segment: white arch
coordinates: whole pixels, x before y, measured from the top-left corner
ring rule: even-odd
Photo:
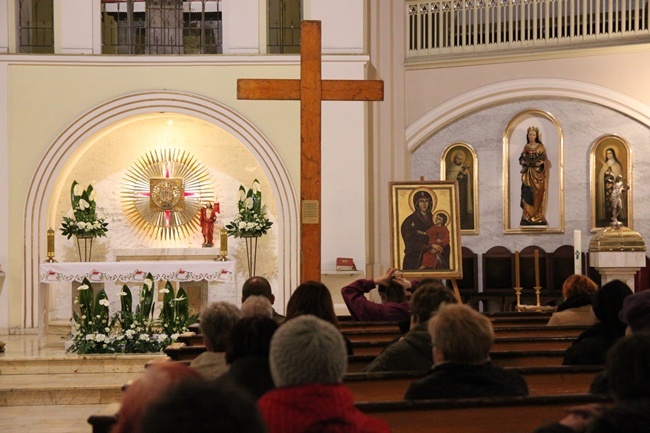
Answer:
[[[25,239],[23,258],[24,271],[23,280],[23,328],[34,328],[40,326],[39,319],[45,306],[47,293],[39,293],[39,260],[45,257],[48,206],[57,177],[69,159],[79,147],[95,133],[123,119],[142,114],[165,112],[184,114],[205,120],[229,132],[252,153],[263,169],[270,183],[278,209],[278,250],[279,280],[286,300],[290,289],[298,284],[299,241],[298,234],[298,212],[297,195],[287,169],[273,146],[253,124],[231,108],[211,99],[190,93],[167,91],[149,91],[125,95],[96,106],[81,116],[60,134],[49,147],[42,158],[31,181],[26,200],[23,224]]]
[[[605,87],[579,81],[559,79],[521,79],[496,83],[465,93],[442,104],[424,115],[407,128],[405,138],[408,150],[412,153],[429,137],[440,129],[459,118],[469,113],[477,111],[488,106],[508,101],[525,99],[533,97],[558,97],[575,99],[590,102],[607,107],[626,115],[650,127],[650,106],[630,96]]]

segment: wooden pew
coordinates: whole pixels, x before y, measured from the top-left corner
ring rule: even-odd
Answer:
[[[459,399],[408,401],[355,402],[357,408],[371,416],[385,420],[390,426],[392,433],[444,433],[452,432],[457,433],[522,433],[531,432],[542,425],[557,421],[566,416],[566,407],[595,403],[609,405],[613,404],[612,398],[605,395],[576,394],[573,395]]]
[[[547,366],[545,367],[505,367],[506,370],[514,371],[523,376],[528,385],[530,395],[559,395],[566,394],[587,393],[594,377],[603,370],[603,366]],[[396,400],[402,399],[409,385],[428,374],[419,372],[378,372],[376,373],[347,373],[344,378],[344,384],[350,388],[354,396],[354,401],[373,401]]]
[[[544,336],[567,337],[576,337],[586,330],[588,326],[514,326],[511,325],[507,326],[494,326],[495,337],[503,337],[514,336],[525,337]]]

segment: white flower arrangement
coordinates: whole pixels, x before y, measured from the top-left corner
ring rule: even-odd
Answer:
[[[267,233],[273,223],[266,217],[266,206],[262,204],[262,194],[259,182],[256,178],[251,188],[247,190],[241,184],[239,190],[238,215],[228,224],[225,227],[229,235],[236,238],[247,237],[259,237]]]
[[[96,203],[95,201],[96,193],[91,184],[85,190],[74,180],[71,189],[71,201],[74,218],[64,217],[60,230],[69,240],[72,236],[85,237],[100,237],[106,235],[108,223],[102,218],[98,218],[96,212]]]
[[[125,284],[119,294],[121,310],[113,315],[109,314],[110,302],[103,288],[95,295],[91,284],[86,278],[78,289],[74,305],[79,305],[79,313],[73,312],[74,326],[75,332],[67,336],[73,341],[68,351],[81,354],[98,353],[136,353],[159,352],[177,339],[180,333],[187,330],[187,326],[197,321],[198,315],[190,315],[186,292],[180,287],[177,294],[169,281],[162,290],[163,298],[160,315],[154,319],[154,280],[148,273],[140,293],[140,303],[133,312],[131,291]]]

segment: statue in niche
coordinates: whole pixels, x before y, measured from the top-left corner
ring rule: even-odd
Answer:
[[[200,222],[203,238],[203,242],[202,247],[213,247],[214,224],[216,220],[216,216],[219,211],[219,207],[218,203],[213,204],[209,203],[201,208],[200,213]]]
[[[548,225],[545,215],[546,211],[548,177],[549,173],[549,166],[545,147],[541,141],[540,131],[538,127],[532,126],[527,129],[527,142],[519,158],[519,162],[522,167],[521,172],[521,198],[520,205],[522,209],[521,226]]]
[[[623,212],[622,196],[624,192],[628,191],[630,189],[629,185],[624,183],[622,175],[617,175],[612,182],[612,191],[610,196],[610,200],[612,211],[612,216],[611,220],[613,226],[620,226],[622,223],[618,221],[617,217]]]

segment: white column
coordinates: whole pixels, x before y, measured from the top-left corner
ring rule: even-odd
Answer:
[[[617,279],[625,283],[635,292],[635,286],[634,277],[640,268],[645,266],[645,251],[605,251],[603,252],[592,252],[590,255],[590,265],[598,270],[601,276],[601,286],[613,280]]]
[[[101,0],[54,0],[54,35],[55,53],[62,54],[101,54]]]
[[[353,54],[368,53],[364,46],[365,24],[365,15],[364,0],[304,0],[303,5],[303,18],[309,20],[320,20],[322,32],[322,53]],[[377,2],[379,6],[384,6],[382,2]]]
[[[222,16],[223,46],[223,54],[256,54],[260,53],[260,15],[260,5],[259,0],[222,0],[221,5]]]
[[[0,279],[0,334],[4,334],[8,333],[9,323],[9,295],[8,297],[9,285],[8,281],[11,273],[8,266],[9,250],[9,186],[8,117],[7,83],[8,75],[8,68],[7,63],[0,64],[0,265],[1,269],[6,275]]]
[[[8,0],[0,0],[0,53],[9,53],[9,23],[8,19],[9,15],[9,9]]]

